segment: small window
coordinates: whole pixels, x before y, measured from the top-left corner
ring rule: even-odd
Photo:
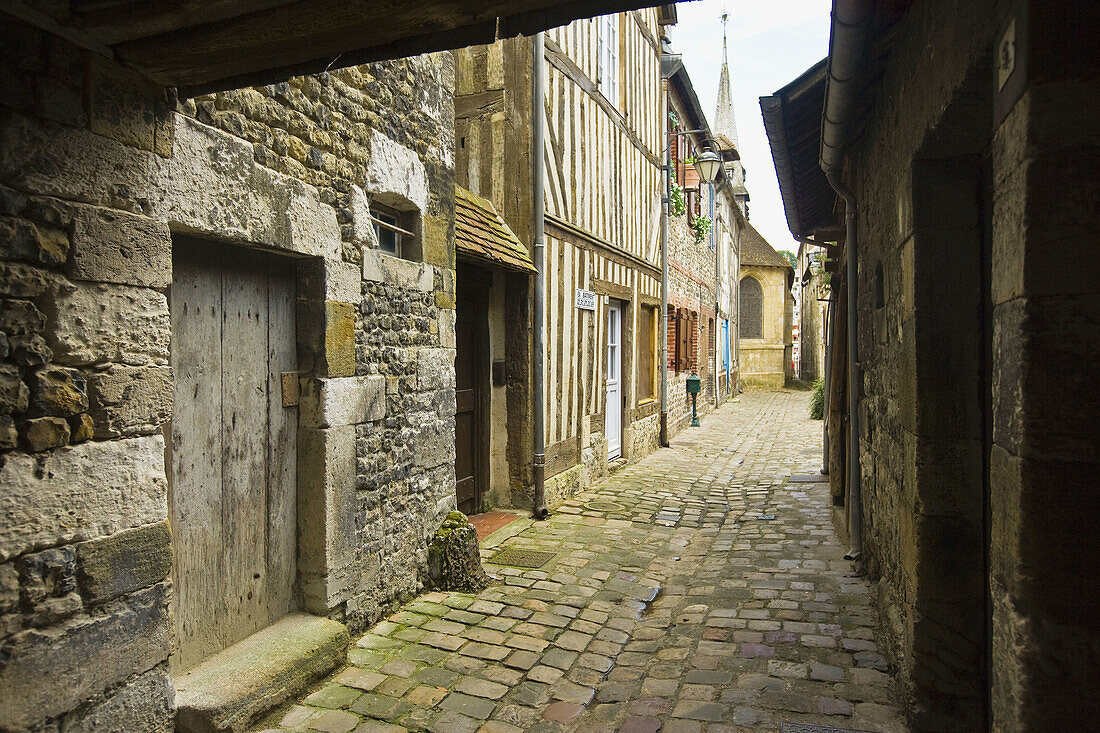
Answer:
[[[376,203],[371,206],[371,217],[380,250],[397,257],[414,260],[420,259],[420,251],[415,212],[403,211]]]
[[[598,45],[599,81],[600,90],[607,99],[618,106],[619,100],[618,90],[619,74],[619,14],[609,14],[598,19]]]

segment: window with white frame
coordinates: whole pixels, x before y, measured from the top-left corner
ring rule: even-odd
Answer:
[[[370,214],[379,249],[388,254],[410,260],[419,260],[421,256],[416,212],[402,210],[395,207],[385,205],[376,201],[371,203]]]
[[[619,14],[611,14],[597,18],[598,26],[598,81],[600,90],[606,98],[616,105],[618,104],[619,72]]]

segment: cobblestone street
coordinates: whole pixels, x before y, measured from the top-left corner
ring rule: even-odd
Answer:
[[[535,731],[777,731],[782,720],[886,732],[902,731],[893,684],[874,638],[876,619],[868,584],[858,577],[831,529],[827,484],[807,481],[820,467],[821,423],[807,419],[808,392],[748,392],[705,418],[701,429],[685,429],[671,444],[573,498],[544,522],[516,521],[491,536],[482,549],[487,571],[498,581],[479,594],[432,592],[420,597],[352,643],[348,665],[298,703],[273,715],[258,729],[368,733],[428,730],[441,733]],[[553,553],[537,570],[493,564],[492,557],[507,548]]]

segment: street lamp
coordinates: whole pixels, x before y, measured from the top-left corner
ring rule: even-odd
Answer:
[[[694,166],[701,180],[711,184],[715,181],[721,168],[723,163],[720,157],[710,149],[706,149],[694,159]]]

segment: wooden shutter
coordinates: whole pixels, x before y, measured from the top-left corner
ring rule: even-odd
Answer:
[[[678,371],[689,370],[691,367],[691,347],[690,322],[688,313],[682,308],[678,310],[678,323],[677,328],[679,343],[679,354]]]

